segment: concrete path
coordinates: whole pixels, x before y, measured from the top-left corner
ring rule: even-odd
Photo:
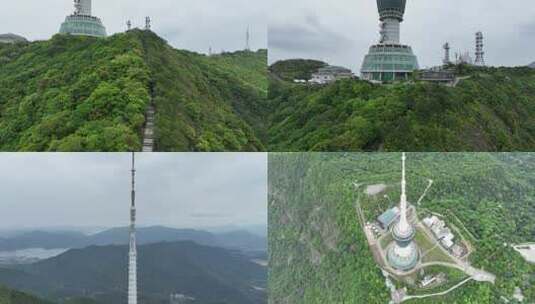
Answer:
[[[146,122],[143,134],[143,145],[142,152],[153,152],[154,148],[154,126],[155,114],[155,110],[154,105],[150,104],[147,109],[146,114]]]
[[[430,294],[423,295],[419,295],[405,296],[401,302],[402,302],[413,299],[418,299],[430,297],[440,296],[445,295],[454,290],[460,287],[472,279],[473,278],[467,278],[458,284],[447,290],[442,292]]]

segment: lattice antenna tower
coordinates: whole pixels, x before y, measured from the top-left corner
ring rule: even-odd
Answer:
[[[475,53],[476,57],[475,61],[475,65],[481,66],[485,66],[484,53],[485,55],[484,48],[483,38],[484,40],[483,33],[480,31],[476,33],[476,49]]]

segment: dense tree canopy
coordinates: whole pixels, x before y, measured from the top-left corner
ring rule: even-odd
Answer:
[[[152,32],[134,30],[104,39],[56,35],[51,40],[11,45],[0,43],[0,151],[115,151],[140,150],[146,109],[151,100],[156,108],[156,148],[165,151],[261,150],[264,125],[262,121],[267,91],[266,65],[267,51],[226,53],[210,57],[194,53],[174,49]]]
[[[424,82],[376,85],[360,80],[345,80],[324,86],[297,85],[281,79],[276,73],[271,73],[269,98],[271,109],[268,148],[272,151],[412,151],[528,151],[535,148],[535,70],[527,68],[475,68],[459,66],[458,74],[471,77],[462,81],[454,88]]]

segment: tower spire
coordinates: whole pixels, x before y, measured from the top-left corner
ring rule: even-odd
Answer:
[[[407,207],[406,184],[406,168],[405,166],[406,156],[405,152],[403,152],[402,157],[402,175],[401,188],[400,207],[401,211],[400,222],[400,232],[403,233],[407,232],[410,228],[407,219]]]
[[[136,153],[132,152],[131,184],[131,196],[130,219],[130,228],[129,232],[130,236],[129,251],[129,258],[128,281],[128,304],[137,304],[137,263],[136,228],[135,224],[136,222],[136,215],[135,192],[135,154]]]
[[[401,186],[400,209],[400,221],[393,227],[392,234],[394,241],[389,247],[387,251],[387,258],[391,266],[396,269],[404,271],[407,271],[415,267],[419,260],[419,252],[418,247],[413,240],[416,232],[413,226],[407,221],[407,209],[408,205],[406,191],[406,168],[405,164],[406,160],[406,154],[402,153],[402,173]]]

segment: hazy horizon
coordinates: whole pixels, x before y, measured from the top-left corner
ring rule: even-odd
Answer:
[[[40,227],[40,226],[20,228],[13,227],[11,228],[0,228],[0,238],[15,234],[35,232],[76,232],[88,235],[93,235],[108,230],[125,228],[129,227],[124,225],[122,226],[103,226],[99,227],[81,226],[58,226]],[[192,230],[208,232],[216,234],[221,233],[241,231],[246,231],[253,234],[257,234],[266,235],[268,227],[267,222],[266,224],[250,225],[235,225],[217,226],[195,227],[196,228],[165,225],[137,225],[137,229],[160,227],[182,230]]]

